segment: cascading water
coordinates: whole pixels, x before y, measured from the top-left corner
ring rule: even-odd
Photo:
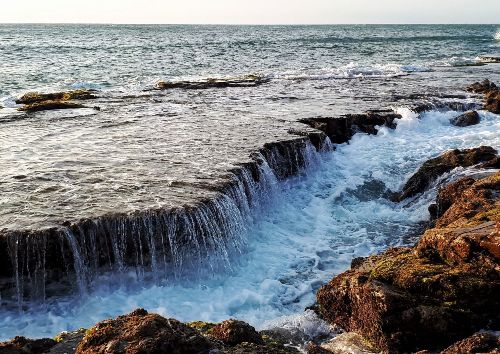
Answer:
[[[73,225],[27,237],[20,232],[9,236],[10,251],[13,273],[13,286],[3,291],[2,306],[9,306],[9,297],[14,299],[21,310],[25,301],[31,302],[76,291],[83,297],[90,290],[96,277],[103,272],[111,271],[126,278],[130,271],[135,272],[135,277],[143,281],[152,281],[157,284],[169,279],[178,279],[182,277],[201,277],[207,273],[227,272],[232,270],[232,253],[240,253],[246,241],[244,235],[256,212],[274,199],[279,180],[296,174],[318,160],[319,154],[332,148],[328,138],[323,136],[319,147],[315,148],[307,137],[269,146],[253,157],[254,161],[249,168],[242,167],[231,174],[227,185],[214,198],[195,205],[172,210],[151,210],[130,215],[112,215],[93,220],[84,220]],[[47,256],[59,258],[47,264]],[[43,274],[42,281],[32,278]],[[35,255],[31,249],[41,252]],[[46,287],[50,288],[49,293],[45,292]],[[58,240],[54,242],[54,234]]]

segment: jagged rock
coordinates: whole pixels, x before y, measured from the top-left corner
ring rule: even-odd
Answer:
[[[0,354],[34,354],[47,353],[51,348],[58,343],[52,339],[47,338],[34,340],[23,337],[15,337],[12,341],[0,343]]]
[[[48,352],[48,354],[74,354],[78,345],[82,340],[87,330],[83,328],[72,332],[64,332],[60,334],[54,338],[57,344],[52,347]]]
[[[213,348],[213,344],[196,330],[174,319],[167,319],[156,314],[150,314],[141,308],[127,315],[121,316],[113,320],[102,321],[87,331],[83,339],[77,347],[76,354],[120,353],[135,354],[159,353],[186,354],[192,353],[197,354],[207,352]]]
[[[84,100],[96,98],[95,91],[82,89],[80,90],[76,90],[61,92],[52,93],[48,93],[30,92],[25,94],[14,102],[17,104],[31,104],[39,102],[48,101],[59,101],[80,100]]]
[[[458,342],[445,349],[441,354],[455,354],[478,353],[487,353],[496,354],[500,353],[500,337],[494,333],[486,332],[478,332],[473,335]]]
[[[219,340],[225,344],[234,346],[241,343],[248,342],[246,343],[264,344],[262,337],[255,329],[255,328],[244,322],[231,319],[222,322],[209,329],[207,333],[210,337]]]
[[[487,79],[486,79],[481,82],[477,82],[467,87],[467,91],[475,93],[484,93],[488,92],[492,90],[496,90],[498,88],[497,87],[494,83]]]
[[[469,86],[466,90],[476,93],[480,93],[484,94],[484,101],[485,99],[484,109],[496,114],[500,114],[500,89],[492,82],[487,79],[481,82],[477,82]]]
[[[323,117],[302,119],[301,122],[306,124],[316,129],[323,131],[330,139],[334,143],[345,143],[358,131],[369,134],[377,134],[378,132],[376,126],[386,126],[392,129],[396,128],[395,120],[402,117],[392,111],[371,111],[364,114],[357,114],[347,115],[337,118]]]
[[[429,160],[422,165],[419,169],[406,183],[402,191],[397,199],[402,200],[416,195],[426,190],[431,184],[431,183],[441,175],[452,170],[457,167],[469,167],[477,164],[491,161],[497,158],[497,151],[491,147],[486,146],[482,146],[477,148],[460,150],[457,149],[449,151],[435,158]]]
[[[355,261],[354,268],[337,276],[317,293],[317,298],[321,312],[326,320],[341,327],[345,330],[359,333],[379,349],[391,352],[410,352],[427,349],[441,349],[484,328],[497,328],[500,324],[500,237],[500,172],[476,181],[466,179],[455,183],[455,187],[449,186],[439,202],[445,210],[440,212],[441,217],[436,222],[437,227],[427,231],[414,248],[392,248],[382,254]]]
[[[21,111],[30,112],[35,112],[49,110],[66,109],[85,108],[85,106],[81,104],[72,102],[64,101],[59,101],[56,100],[52,101],[44,101],[27,104],[17,110]]]
[[[157,83],[155,89],[163,90],[179,88],[184,89],[202,89],[215,88],[238,87],[249,87],[261,85],[270,81],[268,78],[257,75],[246,75],[246,76],[230,78],[210,78],[198,81],[179,81],[175,82],[165,81],[161,81]]]
[[[462,127],[479,124],[480,122],[480,117],[477,111],[470,111],[451,119],[450,118],[450,123],[455,126]]]

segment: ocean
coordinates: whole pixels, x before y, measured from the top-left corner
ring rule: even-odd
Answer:
[[[497,115],[480,110],[481,124],[466,128],[451,127],[449,119],[459,114],[451,103],[470,104],[478,101],[463,90],[470,83],[487,78],[500,83],[500,64],[484,65],[479,56],[500,54],[499,25],[184,26],[178,25],[0,25],[0,178],[0,236],[9,238],[10,256],[28,254],[17,237],[54,232],[71,247],[67,270],[77,272],[70,291],[62,293],[46,284],[44,249],[37,249],[44,264],[35,266],[42,276],[42,291],[19,286],[24,281],[33,283],[34,275],[17,268],[17,294],[0,293],[0,340],[19,335],[39,337],[88,326],[139,307],[181,320],[219,321],[230,317],[245,320],[257,327],[294,326],[310,334],[328,330],[322,322],[304,308],[313,304],[315,291],[335,274],[347,269],[352,258],[372,254],[393,245],[410,245],[429,216],[427,208],[435,196],[435,188],[410,203],[394,203],[383,197],[386,190],[398,190],[423,161],[448,149],[489,145],[500,149],[500,121]],[[350,142],[333,146],[327,141],[321,149],[301,143],[300,152],[293,175],[283,178],[277,171],[279,163],[259,155],[261,180],[227,192],[225,185],[249,179],[234,172],[255,159],[264,146],[301,137],[295,133],[312,131],[300,119],[359,113],[369,110],[392,109],[401,114],[395,130],[382,127],[377,135],[356,134]],[[76,233],[66,226],[86,220],[104,229],[118,247],[114,254],[121,254],[126,232],[136,235],[139,229],[178,228],[178,221],[154,219],[150,210],[190,210],[204,203],[210,206],[196,219],[182,213],[183,244],[169,240],[170,256],[150,251],[145,261],[140,253],[134,266],[123,263],[104,271],[92,266],[96,261]],[[88,108],[28,113],[18,111],[15,99],[30,91],[51,92],[84,88],[95,90],[97,97]],[[195,81],[240,77],[253,74],[266,80],[259,86],[199,89],[154,90],[158,81]],[[420,115],[411,110],[414,103],[432,103],[436,107]],[[113,215],[121,215],[113,222],[132,229],[111,235]],[[123,217],[148,214],[134,225],[123,222]],[[241,203],[243,194],[253,197]],[[453,175],[469,173],[462,169]]]

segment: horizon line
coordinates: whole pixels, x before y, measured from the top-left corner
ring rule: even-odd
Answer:
[[[294,23],[162,23],[122,22],[0,22],[0,25],[169,25],[194,26],[198,25],[213,26],[340,26],[351,25],[355,26],[370,25],[467,25],[483,25],[500,26],[500,23],[460,23],[450,22],[446,23],[432,22],[413,22],[408,23],[398,22],[388,22],[384,23],[380,22],[368,23]]]

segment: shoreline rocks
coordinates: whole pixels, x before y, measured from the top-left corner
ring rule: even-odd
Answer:
[[[454,118],[450,119],[450,123],[455,126],[460,127],[465,127],[478,124],[480,123],[480,117],[477,111],[469,111]]]
[[[483,94],[484,100],[484,109],[496,114],[500,114],[500,90],[494,83],[487,79],[486,79],[481,82],[477,82],[467,87],[467,91],[475,93]]]
[[[261,85],[270,81],[270,79],[263,76],[251,74],[239,77],[227,78],[209,78],[204,80],[194,81],[159,81],[154,88],[157,90],[180,89],[190,89],[194,90],[214,88],[241,87],[253,87]]]
[[[27,112],[35,112],[49,110],[65,109],[86,108],[83,104],[72,102],[74,100],[88,100],[97,98],[94,90],[85,90],[75,90],[63,92],[49,93],[30,92],[25,94],[14,102],[17,104],[22,104],[24,105],[17,110]]]
[[[335,277],[318,291],[317,298],[321,315],[329,322],[337,325],[349,332],[357,332],[379,349],[386,352],[414,352],[418,350],[441,350],[479,330],[490,328],[494,331],[500,327],[500,233],[500,171],[478,180],[466,178],[444,187],[438,196],[435,228],[427,230],[416,245],[410,248],[391,248],[381,254],[355,260],[351,269]],[[484,152],[490,161],[496,157],[491,148],[483,147],[464,151],[452,151],[424,165],[434,167],[444,161],[460,161],[469,165],[483,161]],[[427,185],[429,180],[447,171],[452,164],[444,163],[445,168],[421,169],[409,180],[422,180],[421,185]],[[468,342],[457,346],[465,348]]]

